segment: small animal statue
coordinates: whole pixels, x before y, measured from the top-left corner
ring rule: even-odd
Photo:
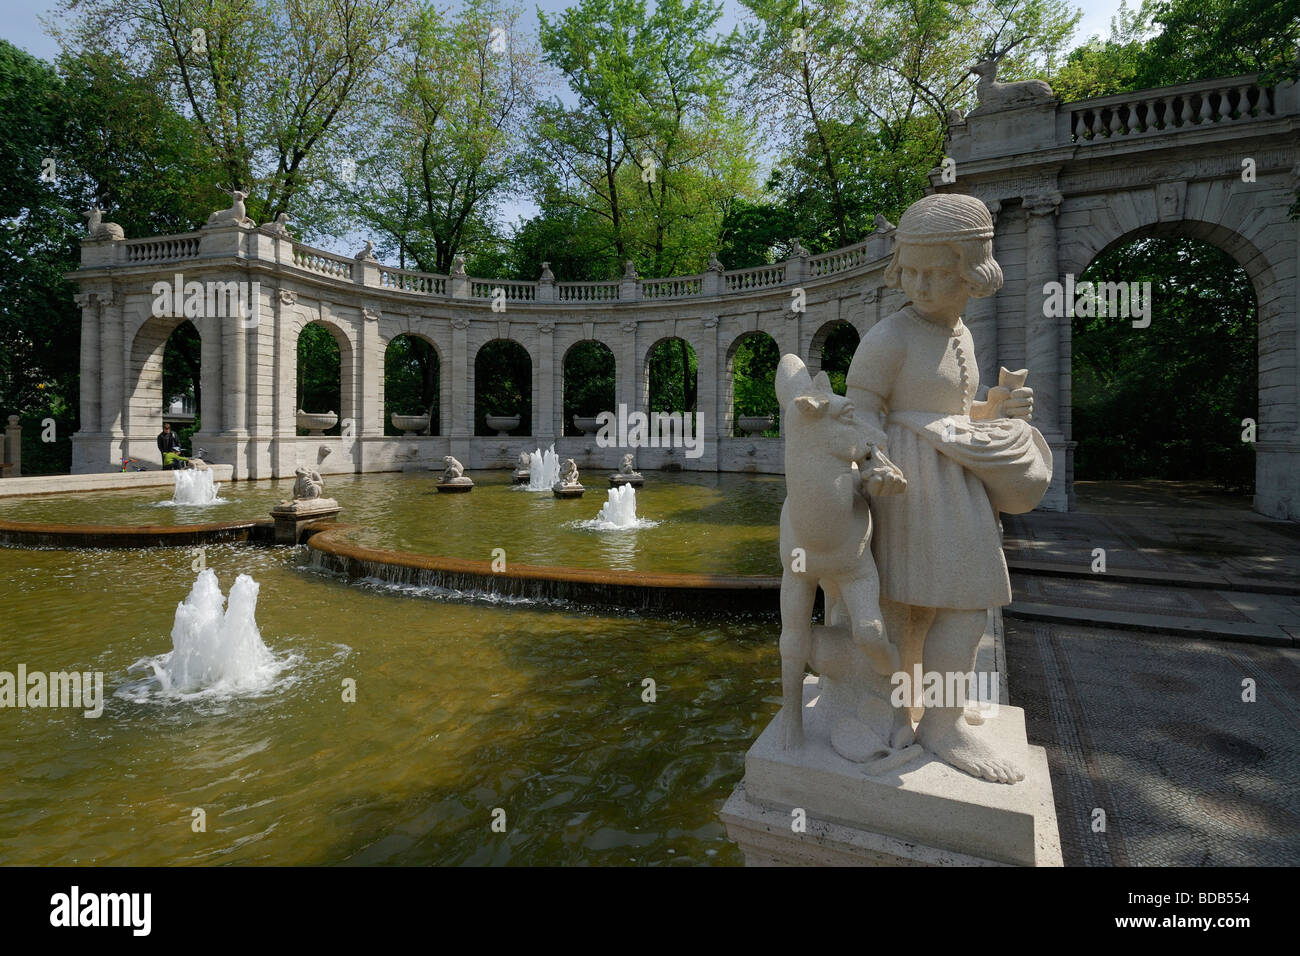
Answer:
[[[828,722],[832,747],[844,758],[881,767],[881,761],[895,760],[913,743],[912,728],[905,709],[890,706],[891,675],[899,668],[899,655],[884,628],[879,599],[879,578],[870,547],[871,527],[868,494],[884,491],[883,475],[901,476],[879,449],[886,439],[883,432],[858,416],[847,398],[834,394],[825,371],[812,380],[799,357],[787,353],[778,365],[775,385],[786,433],[785,463],[787,492],[780,519],[780,545],[782,562],[780,655],[781,659],[785,748],[796,749],[803,745],[804,669],[811,665],[822,681],[820,712]],[[826,596],[826,626],[814,628],[810,620],[819,585]]]
[[[1000,61],[1010,50],[1028,37],[1024,35],[1001,49],[997,50],[971,68],[970,72],[979,78],[976,91],[980,112],[1044,103],[1054,100],[1055,94],[1047,83],[1041,80],[1030,80],[1008,83],[997,82],[997,77]]]
[[[531,464],[531,454],[525,451],[520,453],[518,461],[517,470],[521,472],[526,472],[530,470]]]
[[[619,470],[619,474],[632,476],[637,474],[634,465],[634,455],[631,453],[627,453],[623,457]]]
[[[87,221],[88,238],[92,240],[124,240],[124,231],[119,224],[103,221],[102,217],[104,210],[97,205],[81,214]]]
[[[363,248],[355,254],[354,259],[358,261],[376,261],[373,254],[375,245],[373,241],[367,240]]]
[[[273,222],[265,224],[260,229],[267,233],[288,238],[290,235],[287,226],[289,219],[286,212],[280,212],[275,218]]]
[[[449,455],[444,457],[445,467],[442,481],[447,482],[462,478],[464,475],[464,466],[454,457]]]
[[[716,253],[711,252],[709,257],[708,270],[719,273],[725,272],[725,268],[719,259]]]
[[[948,126],[962,125],[966,119],[959,109],[948,109],[946,116],[946,121]]]
[[[573,486],[579,484],[579,472],[574,459],[570,458],[564,460],[560,468],[558,484],[565,486]]]
[[[323,492],[323,480],[316,469],[302,466],[295,470],[296,478],[293,491],[294,500],[311,499],[322,497]]]
[[[878,235],[890,232],[896,228],[895,224],[891,223],[883,214],[877,214],[874,218],[875,231]]]
[[[244,226],[251,226],[255,224],[247,216],[245,201],[249,195],[248,191],[236,188],[228,191],[232,198],[231,208],[213,211],[209,216],[207,221],[208,225],[225,224],[236,224]]]

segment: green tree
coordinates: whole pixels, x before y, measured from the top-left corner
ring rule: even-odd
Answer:
[[[223,188],[250,188],[249,216],[264,222],[293,209],[337,161],[343,129],[362,136],[376,124],[370,109],[380,80],[379,64],[399,40],[399,31],[409,16],[413,0],[204,0],[63,0],[68,25],[56,33],[67,52],[111,50],[133,75],[172,95],[172,105],[191,117],[221,171]],[[206,192],[210,205],[217,196],[215,185]]]
[[[490,0],[468,0],[454,19],[430,7],[415,15],[381,98],[381,111],[391,118],[371,146],[359,146],[355,182],[336,178],[333,187],[341,213],[380,236],[380,249],[393,252],[401,265],[446,275],[458,254],[492,244],[496,237],[495,213],[522,173],[522,125],[530,108],[537,79],[537,54],[518,31],[518,7],[501,7]]]

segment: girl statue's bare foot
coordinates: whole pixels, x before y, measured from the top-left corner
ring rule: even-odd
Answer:
[[[999,754],[982,733],[969,725],[961,709],[944,708],[926,711],[917,729],[917,741],[928,751],[950,765],[977,777],[994,782],[1011,784],[1024,779],[1024,772],[1017,764]]]

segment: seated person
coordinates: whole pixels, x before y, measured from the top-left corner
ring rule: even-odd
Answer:
[[[178,436],[171,429],[170,423],[164,423],[162,432],[157,436],[157,446],[162,454],[163,470],[173,470],[187,460],[180,455],[181,447]]]

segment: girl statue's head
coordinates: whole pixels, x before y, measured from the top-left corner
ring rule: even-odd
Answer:
[[[933,194],[918,200],[905,211],[895,231],[896,246],[883,278],[887,286],[903,289],[918,305],[925,298],[935,298],[935,307],[941,310],[959,298],[958,310],[964,305],[966,296],[987,297],[998,291],[1003,283],[1002,270],[992,255],[993,223],[988,209],[980,199],[960,194]]]

